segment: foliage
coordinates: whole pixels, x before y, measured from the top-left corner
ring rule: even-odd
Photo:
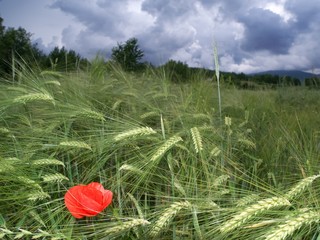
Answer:
[[[113,48],[111,58],[117,63],[126,71],[134,71],[141,70],[142,67],[143,69],[143,64],[139,61],[144,57],[144,52],[139,48],[138,41],[136,38],[130,38],[124,43],[118,43],[118,46]]]

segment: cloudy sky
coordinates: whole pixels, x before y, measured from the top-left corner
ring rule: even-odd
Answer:
[[[123,42],[132,37],[136,37],[141,48],[145,54],[144,60],[157,64],[165,63],[169,59],[179,60],[186,63],[190,66],[213,68],[213,45],[216,44],[219,53],[220,69],[224,71],[242,72],[247,73],[279,69],[312,71],[320,74],[320,0],[314,0],[80,0],[0,0],[0,13],[6,27],[22,27],[33,34],[32,38],[44,51],[48,51],[55,46],[64,46],[75,51],[88,58],[93,58],[98,51],[106,56],[110,56],[111,50],[119,42]]]

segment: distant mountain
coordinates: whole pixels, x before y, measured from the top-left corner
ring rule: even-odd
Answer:
[[[272,71],[267,71],[250,74],[251,75],[262,75],[266,74],[275,75],[282,77],[289,76],[293,78],[296,78],[302,81],[307,78],[311,78],[317,76],[315,77],[320,77],[320,75],[318,75],[311,73],[302,71],[294,70],[270,70]]]

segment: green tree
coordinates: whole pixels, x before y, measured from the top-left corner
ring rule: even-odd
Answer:
[[[167,73],[168,71],[171,81],[176,82],[188,82],[186,81],[190,80],[190,70],[187,64],[180,61],[171,60],[171,58],[167,63],[163,65],[164,68]]]
[[[49,54],[46,62],[46,66],[57,70],[72,71],[73,71],[79,68],[87,62],[87,60],[83,58],[73,50],[68,50],[64,48],[66,47],[58,48],[60,47],[55,47]]]
[[[5,28],[3,25],[3,18],[0,17],[0,37],[3,36]]]
[[[115,62],[121,65],[124,70],[129,71],[135,71],[140,70],[143,66],[144,64],[139,61],[144,57],[144,52],[139,48],[138,41],[136,38],[131,38],[124,43],[118,43],[118,46],[113,48],[111,57]]]
[[[14,66],[13,60],[24,60],[20,62],[26,62],[30,65],[39,61],[44,57],[44,54],[37,48],[36,44],[32,44],[31,39],[32,34],[27,32],[26,30],[20,27],[18,29],[10,28],[5,28],[2,24],[3,20],[4,19],[0,18],[0,73],[11,74],[14,69],[17,69],[18,66]]]

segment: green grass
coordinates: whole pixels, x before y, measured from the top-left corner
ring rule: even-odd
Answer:
[[[97,58],[85,72],[65,73],[32,70],[25,67],[15,74],[19,77],[18,82],[2,79],[0,97],[0,238],[9,239],[317,239],[319,230],[319,179],[319,100],[317,91],[298,87],[288,87],[275,90],[252,91],[235,89],[220,82],[221,104],[216,92],[217,86],[215,82],[204,80],[200,76],[190,83],[180,84],[171,83],[166,77],[166,73],[149,69],[142,75],[128,74],[114,66],[107,67]],[[114,193],[113,202],[104,212],[95,217],[75,220],[64,206],[63,197],[68,188],[78,184],[87,184],[93,181],[100,182]],[[222,117],[220,121],[220,106]]]

